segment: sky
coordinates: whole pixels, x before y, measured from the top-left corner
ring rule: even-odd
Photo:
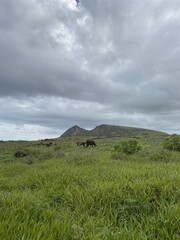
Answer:
[[[180,6],[180,0],[83,0],[77,1],[69,0],[0,0],[0,140],[34,140],[58,137],[69,128],[76,125],[86,129],[92,129],[101,124],[106,124],[137,127],[157,130],[172,134],[176,133],[180,134]]]

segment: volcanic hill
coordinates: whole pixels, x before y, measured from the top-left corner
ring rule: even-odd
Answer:
[[[129,137],[148,136],[155,136],[153,135],[164,136],[169,134],[162,132],[154,130],[139,128],[130,127],[124,126],[120,126],[103,124],[101,125],[100,125],[91,130],[87,130],[79,127],[79,126],[76,125],[70,128],[61,135],[60,137],[69,137],[78,136],[97,137]]]

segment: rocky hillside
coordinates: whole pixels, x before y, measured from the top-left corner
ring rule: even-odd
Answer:
[[[125,136],[129,137],[138,136],[144,136],[161,135],[159,136],[167,135],[167,134],[162,132],[153,130],[138,128],[129,127],[110,125],[103,124],[99,126],[98,126],[91,130],[86,130],[78,126],[74,126],[71,128],[70,128],[61,135],[61,137],[83,136],[92,137],[112,137]]]
[[[80,136],[89,136],[89,131],[79,127],[79,126],[76,125],[70,128],[65,132],[61,135],[61,137],[65,137]]]

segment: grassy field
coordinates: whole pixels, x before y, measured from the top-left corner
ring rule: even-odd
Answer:
[[[143,147],[137,154],[129,155],[114,152],[114,145],[120,142],[120,138],[112,138],[96,139],[97,147],[93,148],[76,147],[75,143],[78,139],[73,138],[34,142],[0,142],[0,240],[92,240],[180,240],[180,153],[162,150],[162,139],[154,137],[152,138],[137,138],[138,143]],[[29,155],[21,158],[14,158],[15,151],[25,151]],[[46,146],[48,142],[52,142],[51,146]]]

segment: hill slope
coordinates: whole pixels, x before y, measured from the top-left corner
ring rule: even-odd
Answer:
[[[146,129],[130,127],[121,126],[109,125],[104,124],[100,125],[91,130],[86,130],[76,125],[71,128],[70,128],[61,135],[61,137],[83,136],[96,137],[109,137],[126,136],[130,137],[137,136],[142,136],[163,135],[167,135],[166,133],[158,131]]]

